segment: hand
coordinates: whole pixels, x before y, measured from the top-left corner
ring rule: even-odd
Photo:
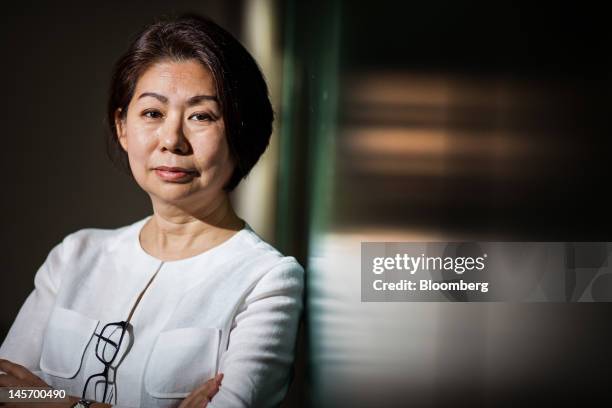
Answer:
[[[8,360],[0,359],[0,370],[7,374],[0,374],[0,386],[5,387],[51,387],[41,379],[35,375],[26,368],[18,364],[12,362]]]
[[[221,381],[223,377],[223,374],[218,374],[216,377],[212,378],[207,381],[202,385],[190,393],[182,402],[178,408],[202,408],[206,407],[214,395],[218,392]]]
[[[40,378],[24,367],[8,360],[0,359],[0,371],[5,372],[0,375],[0,387],[39,387],[52,388]],[[27,404],[23,403],[0,403],[0,406],[5,407],[18,407],[23,408],[30,407],[41,407],[50,408],[59,407],[57,408],[69,407],[80,399],[78,397],[68,396],[70,402],[68,403],[32,403]]]

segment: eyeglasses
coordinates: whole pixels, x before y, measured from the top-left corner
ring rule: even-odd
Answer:
[[[104,370],[100,373],[92,375],[86,380],[82,395],[82,398],[85,399],[87,388],[91,379],[98,377],[103,377],[105,382],[103,398],[101,402],[105,402],[109,383],[108,379],[108,375],[111,365],[117,356],[126,331],[128,326],[128,321],[119,321],[121,322],[110,323],[106,324],[101,331],[100,334],[95,334],[98,338],[96,346],[96,356],[100,362],[104,363]],[[118,342],[116,342],[110,339],[115,334],[116,330],[122,330]]]
[[[111,365],[117,356],[130,321],[136,308],[145,292],[155,278],[164,263],[162,262],[136,300],[128,316],[126,321],[122,321],[113,323],[109,323],[105,325],[99,334],[95,334],[98,338],[96,346],[96,356],[100,362],[104,363],[104,370],[100,373],[88,377],[85,383],[81,399],[85,399],[86,393],[90,380],[97,377],[103,377],[105,383],[102,403],[106,402],[106,396],[109,384],[108,375]],[[118,342],[113,341],[110,337],[115,334],[119,328],[121,332]]]

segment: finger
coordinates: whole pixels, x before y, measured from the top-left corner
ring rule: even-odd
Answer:
[[[193,402],[195,407],[201,408],[202,407],[206,407],[219,390],[218,385],[213,388],[209,388],[201,391],[195,394]]]
[[[6,374],[11,374],[11,370],[13,365],[15,364],[10,361],[5,359],[0,359],[0,371],[1,371]]]
[[[8,374],[25,381],[27,384],[24,385],[32,385],[45,387],[49,386],[45,382],[23,366],[12,362],[8,360],[0,359],[0,369],[4,371]]]
[[[218,391],[222,380],[224,375],[221,372],[214,377],[208,380],[199,387],[194,390],[183,400],[179,406],[179,408],[190,408],[194,406],[201,408],[207,404]]]
[[[215,379],[218,385],[220,385],[222,380],[224,376],[224,374],[223,373],[219,373],[214,379]]]
[[[205,388],[200,388],[194,391],[191,396],[193,401],[196,406],[200,406],[203,402],[208,401],[218,392],[218,388],[215,383],[210,386]]]
[[[220,384],[216,381],[216,378],[212,378],[199,387],[193,391],[194,394],[211,398],[218,392]]]
[[[217,393],[218,389],[218,385],[214,378],[207,381],[199,387],[191,392],[183,402],[180,406],[180,408],[187,408],[196,407],[201,408],[205,402],[206,403]]]
[[[184,399],[179,407],[180,408],[202,408],[206,406],[210,400],[207,396],[202,397],[194,394],[190,394],[185,400]]]
[[[24,384],[23,380],[21,380],[9,374],[1,374],[0,377],[0,386],[5,387],[17,387],[26,385],[28,384]]]
[[[195,399],[190,402],[188,408],[205,408],[208,404],[210,401],[210,399],[206,397],[202,398],[204,399]]]

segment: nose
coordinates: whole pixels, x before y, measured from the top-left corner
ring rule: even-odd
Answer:
[[[177,115],[173,118],[169,116],[164,122],[163,126],[159,130],[160,146],[162,150],[168,150],[177,154],[188,154],[190,147],[188,140],[185,136],[181,116]]]

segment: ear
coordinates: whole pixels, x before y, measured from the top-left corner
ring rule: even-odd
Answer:
[[[125,120],[121,118],[122,109],[118,108],[115,112],[115,126],[117,135],[119,142],[123,149],[123,150],[127,152],[127,142],[126,131]]]

